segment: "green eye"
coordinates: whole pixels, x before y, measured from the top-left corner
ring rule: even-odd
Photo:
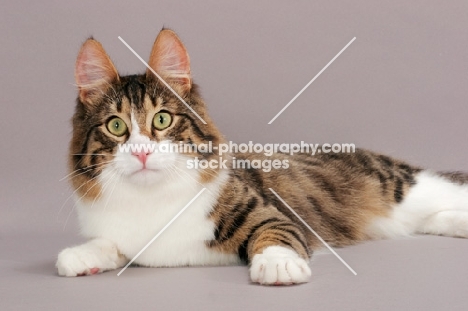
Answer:
[[[170,114],[166,112],[158,112],[160,113],[156,113],[154,117],[153,122],[154,127],[158,130],[163,130],[170,126],[172,121],[172,118]]]
[[[111,134],[112,134],[119,137],[124,135],[127,131],[127,126],[125,122],[121,119],[117,117],[115,117],[110,120],[107,125],[107,128]]]

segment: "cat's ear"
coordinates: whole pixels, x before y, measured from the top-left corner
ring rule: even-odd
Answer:
[[[109,57],[100,43],[92,38],[90,38],[82,45],[77,58],[75,69],[75,77],[76,83],[79,89],[79,96],[82,102],[91,102],[95,99],[100,96],[109,88],[111,83],[118,81],[119,78],[118,73]]]
[[[191,88],[190,61],[186,48],[176,34],[176,33],[168,29],[163,29],[157,37],[153,45],[148,64],[155,71],[164,79],[168,82],[176,83],[181,86],[183,91],[189,91]],[[154,75],[148,68],[147,75]]]

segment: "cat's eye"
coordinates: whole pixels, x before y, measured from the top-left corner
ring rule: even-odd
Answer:
[[[160,112],[156,113],[153,119],[153,126],[158,130],[163,130],[167,128],[171,125],[172,120],[172,116],[169,113],[165,112]]]
[[[107,128],[111,134],[112,134],[119,137],[124,135],[127,131],[127,127],[126,123],[120,118],[116,117],[110,120],[107,125]]]

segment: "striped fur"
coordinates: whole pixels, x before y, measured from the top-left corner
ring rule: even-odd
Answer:
[[[268,173],[254,169],[246,170],[234,169],[217,205],[211,214],[217,225],[216,240],[210,242],[210,246],[225,251],[237,251],[246,262],[265,247],[272,245],[283,245],[294,249],[306,259],[313,249],[320,246],[320,242],[276,197],[268,188],[273,188],[321,237],[332,245],[343,246],[367,239],[366,227],[374,217],[387,215],[394,205],[399,203],[414,183],[415,174],[419,172],[419,168],[411,167],[402,162],[364,150],[357,150],[356,154],[323,154],[312,157],[302,154],[293,156],[277,154],[275,158],[288,159],[291,164],[288,170],[273,170]],[[258,155],[248,155],[247,158],[258,158]],[[257,208],[248,208],[253,205]]]
[[[352,154],[319,154],[312,156],[305,154],[288,155],[279,153],[269,157],[256,154],[231,154],[223,156],[245,160],[264,159],[289,160],[289,169],[272,169],[269,173],[258,169],[243,169],[228,167],[227,171],[220,169],[197,170],[193,176],[187,173],[176,178],[196,178],[193,187],[205,186],[210,188],[213,198],[203,209],[207,210],[203,223],[213,228],[211,233],[205,234],[204,249],[207,261],[180,256],[177,264],[234,263],[233,256],[251,265],[252,281],[268,284],[286,284],[306,281],[310,273],[305,260],[309,259],[313,251],[321,246],[319,241],[268,188],[273,189],[327,242],[335,246],[342,246],[373,238],[385,236],[385,221],[392,223],[396,210],[412,199],[410,194],[424,170],[378,153],[358,149]],[[84,209],[91,210],[102,201],[115,202],[104,184],[106,170],[110,170],[117,159],[118,145],[127,142],[135,134],[154,142],[169,141],[199,144],[211,141],[215,147],[226,140],[212,122],[196,85],[192,83],[188,56],[182,43],[171,30],[162,30],[154,45],[149,64],[166,79],[173,89],[206,121],[206,126],[184,105],[149,71],[142,75],[120,76],[100,44],[92,38],[84,43],[77,61],[76,76],[79,92],[73,122],[73,135],[70,146],[70,180]],[[80,249],[63,250],[56,265],[62,275],[92,274],[121,266],[135,254],[124,247],[120,241],[95,228],[89,238],[95,238],[91,249],[95,252],[96,245],[106,245],[106,249],[112,249],[114,261],[98,267],[69,268],[80,267],[79,255]],[[468,175],[461,173],[440,173],[434,182],[460,186],[467,183]],[[169,113],[174,118],[169,128],[159,131],[152,124],[152,116],[161,111]],[[118,138],[105,125],[114,117],[120,117],[130,130]],[[177,160],[195,157],[208,160],[218,160],[218,154],[193,152]],[[168,257],[155,262],[148,258],[139,264],[154,265],[172,265]],[[141,188],[154,187],[155,191],[166,186],[164,180]],[[426,232],[416,226],[408,232]],[[138,197],[142,205],[152,206]],[[125,192],[121,185],[117,185],[118,191]],[[432,233],[438,231],[430,227],[427,232]]]

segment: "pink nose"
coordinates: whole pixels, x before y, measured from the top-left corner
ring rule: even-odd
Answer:
[[[142,164],[145,164],[148,156],[149,154],[150,156],[151,152],[141,151],[139,152],[132,152],[132,155],[136,156]]]

